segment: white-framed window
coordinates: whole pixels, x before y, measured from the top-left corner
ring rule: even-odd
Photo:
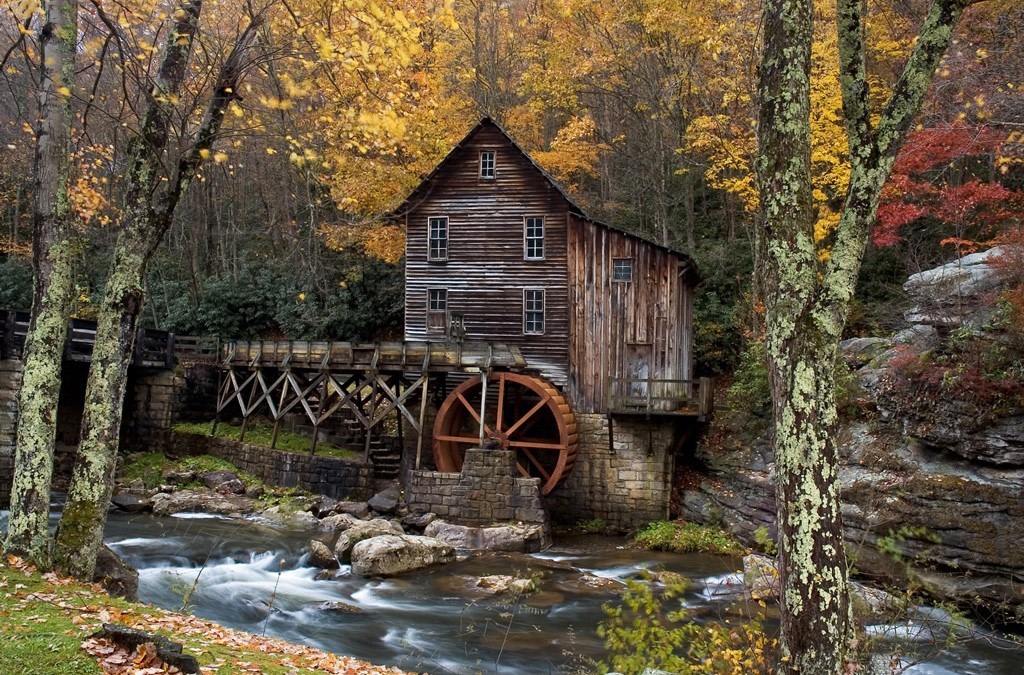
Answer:
[[[528,260],[540,260],[544,258],[544,217],[526,217],[524,225],[524,258]]]
[[[480,161],[479,165],[480,171],[480,178],[489,179],[494,179],[496,174],[496,153],[492,150],[485,150],[480,152]]]
[[[523,330],[524,334],[543,334],[545,321],[545,293],[544,289],[524,289],[523,294]]]
[[[448,259],[448,245],[449,225],[447,217],[428,217],[428,260],[435,261],[444,261]]]
[[[447,329],[447,313],[448,307],[447,302],[448,298],[447,293],[447,289],[439,289],[433,288],[427,290],[427,328],[428,332],[435,332],[444,333]]]
[[[632,279],[632,258],[617,258],[613,260],[613,271],[612,280],[618,282],[630,282]]]

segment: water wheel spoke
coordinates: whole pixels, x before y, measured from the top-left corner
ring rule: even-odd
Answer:
[[[520,417],[514,425],[508,429],[507,436],[511,437],[525,423],[538,411],[545,406],[548,400],[547,398],[543,398],[535,404],[524,416]]]
[[[529,450],[523,449],[523,453],[529,460],[532,465],[540,472],[543,477],[545,482],[549,480],[551,476],[549,471],[545,468]]]
[[[547,443],[536,441],[517,441],[510,440],[508,443],[510,447],[523,449],[524,453],[528,453],[529,449],[561,451],[566,449],[566,445],[561,443]]]
[[[479,438],[475,436],[470,437],[466,436],[448,435],[438,435],[434,437],[438,440],[449,442],[461,443],[475,445],[479,443]]]
[[[457,398],[465,407],[465,408],[471,415],[474,419],[478,427],[481,425],[481,419],[479,414],[476,410],[463,395],[461,392],[457,392]],[[489,426],[485,424],[484,426],[485,435],[492,435],[493,433]]]

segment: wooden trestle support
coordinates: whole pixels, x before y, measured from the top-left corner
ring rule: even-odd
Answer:
[[[517,347],[503,344],[402,342],[358,344],[344,342],[236,341],[222,347],[220,358],[221,374],[215,424],[225,412],[235,407],[242,416],[242,440],[251,417],[259,415],[274,421],[271,447],[275,446],[283,417],[291,413],[305,414],[313,428],[313,444],[311,452],[315,452],[319,428],[332,416],[344,410],[358,421],[364,432],[364,456],[368,461],[373,431],[394,413],[400,435],[403,418],[417,435],[416,467],[420,467],[427,400],[431,393],[431,378],[437,385],[448,373],[479,373],[482,377],[498,369],[521,369],[526,365]]]

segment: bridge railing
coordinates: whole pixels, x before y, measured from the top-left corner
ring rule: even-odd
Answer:
[[[179,336],[167,331],[145,328],[139,328],[137,333],[133,356],[133,365],[149,368],[172,368],[178,357],[188,357],[193,360],[215,360],[220,348],[220,341],[216,338]],[[27,312],[0,309],[0,359],[18,358],[22,355],[29,326],[30,316]],[[64,350],[65,361],[82,362],[91,361],[96,335],[96,322],[75,318],[70,320]]]

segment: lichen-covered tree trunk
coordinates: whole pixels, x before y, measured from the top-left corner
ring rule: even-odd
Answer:
[[[851,170],[850,186],[834,245],[823,263],[813,237],[815,215],[812,202],[810,135],[810,48],[813,31],[813,0],[766,0],[762,59],[759,74],[760,101],[757,169],[761,198],[756,247],[765,305],[765,338],[772,395],[778,507],[779,566],[782,595],[781,672],[829,675],[845,671],[853,638],[840,510],[834,376],[838,347],[853,294],[870,225],[875,217],[880,193],[952,34],[952,29],[969,0],[934,0],[902,75],[874,129],[869,104],[864,25],[867,6],[865,0],[836,0],[841,79]]]
[[[179,159],[174,175],[166,175],[164,150],[167,145],[173,104],[182,86],[201,11],[201,0],[183,0],[176,15],[174,30],[170,33],[139,136],[135,141],[126,178],[128,184],[122,222],[110,268],[105,296],[101,307],[87,388],[81,440],[65,508],[57,529],[54,558],[60,569],[78,578],[91,579],[102,538],[119,445],[124,395],[144,293],[142,284],[148,263],[169,227],[176,206],[195,171],[219,133],[226,110],[235,96],[246,63],[242,57],[255,35],[259,22],[254,17],[221,68],[208,109],[193,146]]]
[[[77,30],[77,5],[75,1],[45,2],[45,22],[40,35],[41,69],[34,177],[35,194],[33,248],[34,288],[32,314],[24,351],[23,383],[19,394],[16,450],[7,537],[4,550],[23,555],[40,567],[48,566],[49,548],[48,519],[61,370],[70,303],[74,289],[71,214],[69,192],[71,164],[70,157],[72,108],[71,103]]]

